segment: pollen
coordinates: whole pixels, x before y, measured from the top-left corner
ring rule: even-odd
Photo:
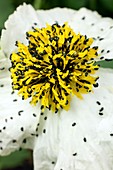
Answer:
[[[98,58],[98,47],[96,46],[92,47],[93,42],[93,38],[86,38],[88,37],[80,34],[80,33],[76,34],[70,27],[68,23],[64,23],[61,27],[58,23],[51,25],[47,24],[45,28],[34,28],[30,31],[26,33],[26,38],[28,41],[28,45],[25,45],[17,40],[16,44],[17,48],[17,53],[12,53],[10,58],[11,60],[11,67],[10,69],[12,81],[12,86],[13,90],[18,90],[18,95],[22,96],[22,100],[30,98],[30,104],[36,105],[39,101],[41,108],[42,113],[46,108],[56,113],[62,109],[69,110],[71,100],[74,95],[82,100],[83,95],[93,91],[93,87],[97,86],[97,82],[98,77],[94,75],[99,68],[99,67],[96,63],[95,58]]]

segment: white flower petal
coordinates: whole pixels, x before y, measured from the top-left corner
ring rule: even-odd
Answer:
[[[52,113],[48,111],[41,117],[39,126],[38,127],[38,133],[39,135],[38,140],[35,141],[34,149],[34,170],[53,170],[56,162],[57,161],[57,157],[59,150],[58,152],[59,140],[59,130],[60,116],[56,114],[55,115]],[[46,121],[45,118],[45,117],[47,117]]]
[[[80,100],[75,97],[72,100],[71,107],[68,112],[64,111],[64,110],[59,114],[46,113],[40,122],[39,129],[39,137],[35,144],[34,151],[34,157],[35,165],[34,163],[35,170],[58,170],[62,169],[63,170],[67,169],[72,170],[104,170],[113,168],[113,137],[109,134],[113,134],[113,104],[112,106],[113,100],[113,70],[100,69],[98,73],[100,77],[99,82],[100,86],[92,93],[85,95],[83,100]],[[45,116],[47,116],[47,120],[43,120]],[[46,131],[43,130],[46,129]]]
[[[5,56],[2,50],[0,48],[0,85],[1,83],[1,79],[9,76],[8,69],[10,65],[10,62],[9,61]]]
[[[93,46],[99,46],[99,51],[100,57],[104,57],[103,60],[107,58],[108,59],[112,59],[113,53],[112,55],[113,48],[112,43],[113,45],[113,38],[112,40],[113,34],[113,20],[110,18],[104,18],[96,12],[95,11],[93,12],[85,8],[82,8],[79,10],[78,11],[64,8],[53,8],[55,9],[45,10],[39,10],[37,11],[38,15],[38,19],[42,22],[43,27],[46,26],[46,23],[53,24],[56,22],[54,21],[58,21],[58,23],[62,25],[63,23],[67,21],[72,28],[73,28],[75,32],[80,33],[89,37],[93,37],[95,40],[93,44]],[[102,50],[102,54],[101,52]]]
[[[25,2],[22,6],[21,4],[14,13],[15,14],[10,15],[8,20],[7,20],[5,24],[5,28],[6,29],[2,30],[1,43],[1,47],[8,56],[16,49],[15,43],[17,40],[22,42],[26,44],[27,43],[26,36],[26,31],[30,30],[32,26],[33,26],[35,22],[39,22],[36,11],[33,9],[31,5],[26,5]]]
[[[57,22],[61,25],[65,23],[63,22],[70,22],[74,16],[77,11],[75,10],[64,8],[57,8],[59,7],[48,10],[37,10],[38,18],[43,24],[43,27],[45,27],[47,22],[49,24],[51,25],[55,23],[56,22]]]
[[[1,42],[1,46],[4,51],[8,56],[16,49],[15,44],[15,43],[17,40],[27,44],[26,36],[26,32],[30,30],[36,23],[37,25],[37,27],[43,27],[47,24],[45,23],[50,23],[52,24],[56,22],[57,21],[61,23],[62,24],[67,21],[69,21],[72,16],[76,11],[75,10],[67,9],[63,9],[57,8],[50,10],[40,10],[37,12],[35,11],[31,5],[26,5],[24,2],[24,5],[20,5],[15,12],[11,15],[10,15],[8,20],[6,21],[5,26],[6,30],[2,30]],[[57,12],[57,16],[56,14]]]
[[[1,79],[0,80],[0,155],[6,155],[20,148],[20,147],[24,147],[33,148],[33,140],[31,144],[31,141],[33,137],[35,137],[36,132],[36,128],[39,118],[40,114],[40,110],[38,107],[34,107],[29,104],[29,100],[24,101],[16,94],[11,94],[12,90],[11,88],[11,84],[10,77],[9,78],[8,76]]]
[[[73,170],[105,170],[113,168],[112,161],[113,163],[113,115],[112,117],[113,110],[113,71],[100,69],[99,73],[100,77],[99,82],[100,86],[93,93],[85,95],[83,100],[73,97],[70,110],[67,112],[63,110],[60,114],[54,114],[48,111],[43,115],[40,116],[40,109],[38,107],[33,107],[29,104],[29,100],[23,101],[15,94],[11,94],[11,84],[10,75],[8,71],[9,64],[8,60],[4,56],[0,58],[0,100],[0,153],[2,156],[10,153],[20,147],[26,147],[34,149],[34,166],[35,170],[62,170],[66,169]],[[58,9],[60,8],[44,11],[36,11],[29,5],[23,4],[25,5],[19,7],[15,13],[11,15],[5,25],[6,29],[2,31],[2,37],[1,42],[2,48],[7,55],[9,56],[12,51],[16,50],[15,45],[15,41],[18,40],[26,44],[25,33],[30,29],[34,22],[36,22],[38,27],[44,27],[46,22],[50,24],[54,23],[56,21],[61,24],[66,21],[68,21],[70,26],[77,32],[79,32],[88,36],[96,38],[93,45],[98,45],[103,56],[108,59],[112,58],[112,38],[113,32],[112,30],[113,20],[108,18],[101,18],[101,16],[84,8],[78,11],[67,9]],[[5,61],[5,69],[1,68]]]
[[[99,46],[99,49],[100,57],[105,57],[102,59],[112,59],[113,53],[113,45],[112,47],[113,41],[113,19],[109,18],[106,18],[102,17],[96,12],[95,11],[93,12],[85,8],[81,8],[78,12],[76,12],[72,20],[72,21],[69,22],[71,26],[74,30],[75,32],[80,33],[89,37],[93,37],[95,40],[93,44],[93,46]],[[102,54],[101,52],[102,50]]]
[[[113,20],[109,18],[102,18],[97,12],[93,12],[87,9],[83,8],[79,10],[78,11],[64,8],[56,8],[49,10],[38,10],[37,12],[29,5],[24,4],[24,5],[17,8],[17,11],[12,14],[6,22],[5,25],[6,30],[3,30],[1,39],[2,43],[2,47],[7,55],[11,54],[11,52],[15,50],[15,41],[18,40],[24,43],[28,43],[27,42],[25,38],[25,33],[30,30],[34,23],[37,23],[37,27],[44,27],[47,23],[52,24],[56,22],[56,21],[61,24],[62,24],[67,21],[72,28],[73,28],[75,32],[79,32],[84,35],[95,38],[94,44],[93,45],[99,46],[99,49],[100,57],[105,57],[102,59],[112,59],[113,53],[113,45],[112,47],[113,41]]]

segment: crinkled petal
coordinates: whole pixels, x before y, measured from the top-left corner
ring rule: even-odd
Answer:
[[[24,4],[24,5],[17,8],[17,11],[12,14],[6,22],[5,25],[6,30],[2,30],[2,37],[1,39],[2,43],[2,47],[7,55],[9,55],[16,49],[14,44],[15,44],[16,39],[24,43],[27,43],[25,36],[26,31],[28,31],[33,27],[31,26],[35,26],[34,23],[37,24],[37,27],[44,27],[47,23],[52,24],[56,22],[60,23],[58,24],[63,24],[64,22],[68,22],[70,26],[74,29],[75,32],[80,33],[89,37],[93,37],[94,41],[93,46],[99,46],[99,52],[100,58],[105,59],[112,59],[113,53],[112,55],[113,48],[112,43],[113,45],[113,20],[109,18],[104,18],[100,16],[97,12],[93,12],[87,9],[83,8],[79,10],[78,11],[64,8],[56,8],[49,10],[38,10],[37,12],[29,5]]]
[[[34,107],[29,104],[29,100],[24,101],[16,94],[12,94],[10,74],[8,71],[9,63],[5,57],[1,57],[0,62],[0,100],[1,98],[0,107],[0,154],[5,155],[10,153],[15,150],[19,149],[21,147],[26,147],[34,149],[34,169],[37,170],[77,170],[107,170],[113,169],[113,115],[112,117],[113,109],[113,71],[101,69],[98,73],[100,77],[99,82],[100,86],[92,93],[85,95],[83,100],[73,97],[69,111],[62,110],[60,114],[55,114],[48,111],[40,116],[40,110],[38,106]],[[94,45],[99,47],[100,56],[109,59],[113,58],[112,51],[112,30],[113,20],[108,18],[103,18],[99,15],[84,8],[78,11],[75,11],[67,9],[56,9],[44,11],[36,11],[29,5],[23,4],[25,5],[19,7],[15,13],[11,15],[5,25],[6,30],[2,30],[2,35],[1,44],[4,51],[8,56],[16,49],[15,45],[15,41],[18,40],[26,44],[25,34],[33,25],[36,21],[38,27],[43,27],[47,21],[50,25],[56,21],[62,24],[63,22],[68,21],[70,26],[76,31],[94,38]],[[5,68],[1,68],[3,64]]]
[[[0,61],[0,155],[6,155],[20,148],[21,147],[33,148],[33,138],[35,138],[37,136],[36,131],[37,124],[39,120],[40,112],[40,110],[38,106],[36,107],[34,107],[29,104],[29,100],[23,101],[17,94],[12,92],[11,84],[10,73],[8,72],[8,68],[7,64],[2,64],[4,63],[1,59]],[[7,58],[5,62],[7,63]]]
[[[93,47],[94,45],[99,47],[99,50],[100,58],[102,57],[103,61],[105,59],[113,59],[113,45],[112,47],[113,41],[113,19],[105,17],[103,17],[96,12],[94,11],[93,13],[92,11],[85,8],[81,8],[78,12],[76,12],[73,18],[70,22],[71,27],[73,28],[75,32],[80,33],[89,37],[93,37],[94,39]]]
[[[40,10],[37,12],[35,11],[31,5],[28,5],[24,3],[24,4],[19,6],[15,12],[11,15],[9,17],[5,24],[5,28],[6,29],[2,30],[1,42],[1,46],[5,53],[6,54],[9,56],[12,52],[16,50],[15,42],[18,40],[19,41],[23,43],[27,44],[26,36],[26,32],[32,29],[32,26],[39,27],[43,27],[47,24],[45,23],[52,23],[52,24],[58,21],[59,22],[63,24],[65,21],[69,21],[71,17],[75,12],[75,10],[67,9],[63,9],[57,8],[53,10],[47,10],[46,12],[42,10]],[[56,14],[57,12],[57,16]]]
[[[1,48],[0,51],[0,84],[2,84],[2,83],[1,79],[6,77],[10,77],[9,76],[8,68],[10,67],[10,62],[6,57],[4,54],[3,50]]]
[[[37,11],[38,15],[38,19],[42,21],[44,27],[45,26],[47,21],[49,24],[53,24],[56,21],[60,24],[62,25],[66,20],[76,33],[80,33],[89,37],[93,37],[94,39],[93,47],[94,46],[98,46],[99,48],[99,53],[100,59],[102,56],[102,60],[107,59],[112,59],[113,57],[113,45],[112,47],[113,41],[113,19],[109,18],[105,18],[100,15],[96,12],[94,10],[94,12],[85,8],[82,8],[79,10],[78,11],[64,8],[53,8],[55,9],[47,10],[39,10]],[[47,19],[48,17],[48,21]]]
[[[5,24],[5,29],[2,30],[1,41],[1,47],[8,56],[16,49],[15,43],[17,40],[26,44],[27,43],[26,36],[26,31],[30,30],[32,26],[33,26],[35,22],[41,22],[38,19],[36,11],[35,11],[31,5],[26,5],[24,2],[24,4],[19,6],[15,12],[11,15],[9,17]]]
[[[68,22],[72,21],[72,20],[74,16],[77,11],[72,9],[62,8],[57,8],[59,7],[47,10],[37,10],[38,18],[42,23],[44,28],[45,27],[47,22],[48,23],[51,25],[55,23],[56,22],[57,22],[61,25],[62,25],[66,22]]]
[[[85,95],[83,100],[79,100],[78,98],[74,97],[72,100],[71,107],[68,112],[62,110],[60,114],[53,114],[49,112],[42,116],[38,130],[39,135],[38,140],[35,141],[34,154],[34,170],[63,170],[67,169],[72,170],[107,170],[113,169],[113,109],[113,70],[101,69],[98,73],[100,78],[99,81],[100,86],[92,93]],[[44,118],[47,116],[46,121]]]
[[[34,148],[34,170],[53,170],[56,163],[59,151],[59,135],[60,119],[60,115],[49,112],[47,112],[42,115],[40,119],[40,123],[38,127],[38,133],[39,135],[38,140],[35,141]]]

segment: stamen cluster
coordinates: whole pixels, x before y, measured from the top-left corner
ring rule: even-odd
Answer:
[[[21,94],[23,99],[31,98],[31,104],[36,105],[40,100],[42,113],[46,107],[47,108],[52,111],[57,112],[62,108],[66,110],[70,109],[70,105],[71,97],[74,95],[82,99],[82,94],[88,93],[92,91],[93,85],[97,86],[96,80],[97,82],[98,77],[91,76],[98,70],[99,66],[95,63],[94,59],[98,57],[98,52],[97,54],[98,46],[92,47],[91,46],[93,42],[93,39],[83,35],[74,33],[74,31],[69,27],[67,23],[61,26],[57,23],[52,25],[48,25],[44,28],[33,28],[33,30],[26,33],[26,37],[28,40],[28,46],[25,45],[19,42],[15,42],[18,48],[18,53],[12,53],[11,57],[11,61],[12,65],[10,69],[12,81],[13,90],[18,90],[18,94]]]

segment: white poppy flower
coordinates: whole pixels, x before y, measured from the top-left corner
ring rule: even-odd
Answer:
[[[0,63],[0,155],[6,155],[22,147],[33,149],[34,170],[113,170],[113,71],[109,69],[98,69],[98,66],[94,60],[104,60],[108,61],[113,59],[113,20],[109,18],[103,18],[97,13],[83,8],[77,11],[64,8],[57,8],[49,10],[41,10],[35,11],[31,5],[24,4],[18,8],[9,18],[5,24],[5,28],[2,32],[1,40]]]

